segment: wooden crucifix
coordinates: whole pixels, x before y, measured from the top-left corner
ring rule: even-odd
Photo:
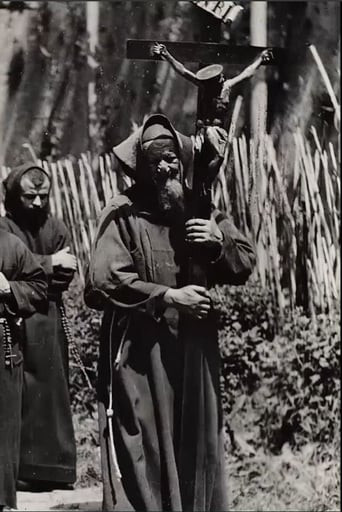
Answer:
[[[230,86],[244,78],[248,78],[259,65],[276,64],[284,59],[285,50],[280,48],[249,47],[215,43],[179,42],[143,40],[127,40],[127,58],[132,59],[155,60],[165,60],[182,76],[198,86],[199,90],[197,110],[197,122],[207,125],[211,124],[223,126]],[[228,80],[223,79],[223,63],[230,65],[240,65],[245,70],[239,76]],[[183,62],[197,62],[203,64],[210,64],[195,74],[185,68]]]
[[[197,108],[196,136],[200,133],[208,133],[207,127],[215,126],[224,128],[230,87],[242,79],[250,77],[259,65],[276,64],[284,59],[285,50],[278,48],[248,47],[206,42],[179,42],[144,40],[127,40],[127,58],[131,59],[154,60],[166,60],[182,76],[196,85],[199,89]],[[207,144],[204,148],[196,152],[195,146],[195,161],[192,188],[192,199],[189,210],[191,216],[206,218],[210,215],[211,196],[210,191],[211,184],[219,168],[208,174],[208,158],[212,152],[212,144]],[[225,80],[222,73],[223,69],[222,63],[242,66],[245,70],[233,79]],[[199,70],[196,74],[185,68],[183,62],[198,62],[202,65],[211,64]],[[225,144],[222,145],[222,132],[212,132],[213,137],[221,144],[221,154]]]

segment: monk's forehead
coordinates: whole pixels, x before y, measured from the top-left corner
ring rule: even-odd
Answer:
[[[155,139],[157,140],[148,141],[147,143],[143,143],[142,147],[144,154],[148,157],[158,157],[163,155],[164,153],[169,152],[178,153],[178,148],[175,140],[171,139]]]
[[[50,186],[50,181],[48,177],[44,172],[37,169],[33,169],[26,172],[22,177],[20,181],[20,186],[23,192],[26,192],[30,190],[38,191],[43,190],[47,192]]]

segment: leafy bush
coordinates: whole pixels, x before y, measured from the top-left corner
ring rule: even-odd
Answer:
[[[286,443],[278,455],[270,455],[260,448],[250,455],[238,456],[237,452],[229,454],[228,465],[230,504],[229,510],[236,511],[307,511],[340,511],[340,468],[337,444],[333,443],[328,445],[318,447],[316,443],[308,443],[299,449],[293,450]]]
[[[272,297],[256,284],[249,283],[242,287],[225,287],[214,291],[214,300],[219,311],[220,327],[220,345],[222,357],[222,390],[227,429],[234,445],[238,444],[247,453],[261,446],[277,454],[286,442],[298,448],[308,442],[328,443],[333,439],[339,426],[339,397],[340,389],[339,366],[339,330],[338,311],[330,316],[320,315],[314,323],[300,309],[287,313],[281,334],[275,334],[276,313],[272,308]]]
[[[83,300],[83,286],[79,278],[74,278],[68,291],[64,295],[64,302],[74,345],[78,354],[78,358],[72,349],[69,350],[70,358],[70,373],[69,377],[70,385],[71,403],[77,451],[77,476],[76,487],[89,487],[100,484],[101,478],[101,471],[96,392],[95,390],[100,328],[102,314],[93,310],[88,309]],[[80,369],[80,357],[86,376]]]
[[[74,279],[68,291],[65,295],[64,300],[65,306],[74,343],[81,358],[87,378],[81,370],[79,362],[75,357],[70,349],[70,389],[73,412],[82,415],[86,415],[95,416],[97,411],[96,394],[95,390],[98,353],[99,349],[99,337],[102,313],[90,309],[85,305],[83,297],[83,287],[80,279]],[[88,387],[90,382],[92,388]]]
[[[222,393],[227,429],[233,443],[249,454],[260,447],[278,453],[286,442],[298,448],[308,442],[327,443],[333,439],[340,425],[339,410],[340,381],[339,376],[339,329],[338,312],[329,316],[319,315],[315,324],[299,310],[287,313],[281,334],[276,334],[276,322],[277,316],[270,293],[262,289],[258,284],[250,282],[244,286],[228,286],[215,288],[212,295],[218,314],[219,340],[222,357]],[[91,383],[95,388],[101,313],[88,309],[84,303],[81,283],[75,280],[66,296],[66,306],[72,332]],[[96,417],[96,395],[94,389],[89,389],[83,375],[72,357],[70,374],[73,411],[81,417]]]

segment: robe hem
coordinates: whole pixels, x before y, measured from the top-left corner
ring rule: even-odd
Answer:
[[[51,481],[60,483],[73,484],[76,480],[76,472],[74,469],[70,469],[66,467],[58,467],[39,465],[28,465],[26,464],[20,467],[19,476],[19,480],[34,480]]]

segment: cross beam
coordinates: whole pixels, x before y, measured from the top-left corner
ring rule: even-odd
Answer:
[[[182,42],[162,41],[158,40],[158,42],[164,44],[176,59],[182,62],[200,62],[203,64],[225,64],[247,66],[266,48],[253,46],[234,46],[226,44],[197,42]],[[154,40],[129,39],[127,42],[126,55],[128,59],[151,60],[161,60],[160,56],[155,55],[151,52],[151,48],[156,41]],[[266,64],[278,64],[284,61],[286,56],[286,49],[276,47],[271,49],[274,57],[272,61]]]

